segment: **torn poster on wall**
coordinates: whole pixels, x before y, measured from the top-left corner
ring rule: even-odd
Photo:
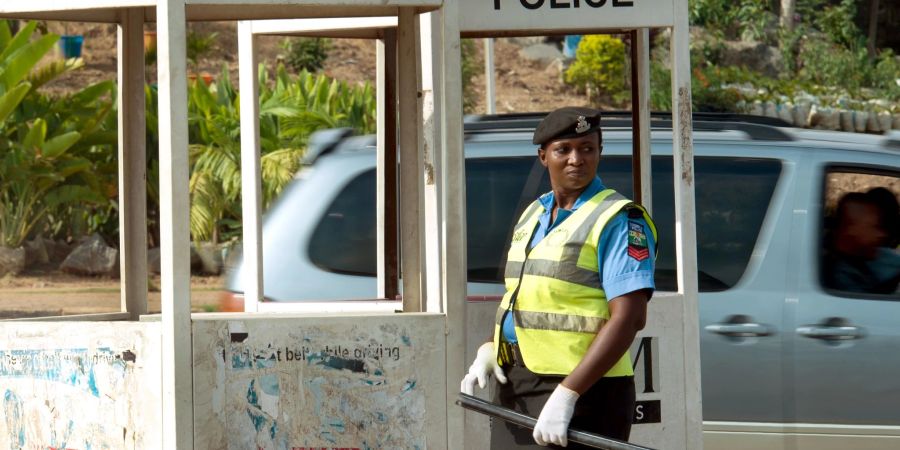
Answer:
[[[436,412],[430,411],[426,404],[444,396],[443,319],[439,316],[408,317],[399,321],[395,315],[377,317],[280,319],[229,321],[196,321],[194,327],[195,444],[199,448],[248,448],[281,449],[307,448],[426,449],[429,419],[438,424]]]
[[[159,369],[159,324],[69,323],[5,324],[0,333],[0,448],[65,448],[78,449],[101,448],[130,449],[151,448],[158,444],[156,432],[161,416]]]

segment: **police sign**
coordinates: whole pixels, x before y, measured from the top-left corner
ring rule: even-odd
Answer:
[[[527,9],[539,9],[547,3],[551,9],[558,9],[579,8],[582,4],[580,0],[563,1],[561,0],[519,0],[521,6]],[[583,0],[585,7],[598,8],[602,7],[607,4],[607,0]],[[633,1],[627,0],[612,0],[612,7],[629,7],[633,6]],[[494,0],[494,10],[501,10],[501,0]]]
[[[673,10],[671,1],[660,0],[460,0],[460,10],[466,13],[459,16],[460,28],[463,35],[485,35],[526,30],[549,32],[558,31],[571,33],[577,30],[597,30],[602,29],[617,30],[641,27],[668,27],[673,25]]]

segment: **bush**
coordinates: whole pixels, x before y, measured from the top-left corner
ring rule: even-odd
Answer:
[[[625,56],[625,44],[618,38],[607,35],[591,35],[583,37],[576,51],[576,59],[565,73],[565,81],[587,91],[591,100],[604,98],[611,99],[618,104],[628,99],[629,94],[626,89]]]
[[[330,46],[330,41],[326,38],[314,38],[301,37],[297,38],[287,38],[282,43],[282,48],[286,51],[285,62],[289,67],[298,72],[305,70],[311,72],[317,72],[321,70],[327,57],[327,53]]]

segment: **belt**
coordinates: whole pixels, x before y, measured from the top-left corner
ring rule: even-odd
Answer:
[[[502,366],[507,367],[515,366],[518,367],[526,367],[519,345],[500,340],[500,359],[502,362]]]

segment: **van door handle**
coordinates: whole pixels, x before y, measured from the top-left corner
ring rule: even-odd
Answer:
[[[796,329],[797,334],[808,338],[817,339],[833,343],[858,339],[864,337],[865,333],[863,328],[851,324],[847,319],[838,317],[830,317],[825,319],[822,323],[803,326]]]
[[[835,327],[819,326],[805,326],[797,328],[797,333],[802,336],[815,339],[819,339],[827,341],[841,341],[858,339],[864,336],[860,327],[850,326]]]
[[[751,322],[751,317],[744,315],[735,315],[727,317],[725,322],[706,326],[704,330],[717,334],[733,338],[738,338],[759,337],[768,336],[773,334],[772,330],[767,326],[762,324]]]

